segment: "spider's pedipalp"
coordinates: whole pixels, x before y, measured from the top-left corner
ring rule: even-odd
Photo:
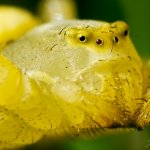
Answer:
[[[142,71],[143,77],[143,101],[139,108],[139,111],[135,112],[139,114],[135,116],[137,116],[137,124],[143,128],[145,126],[149,125],[150,123],[150,62],[149,64],[150,60],[149,62],[144,64],[146,65],[144,66]]]

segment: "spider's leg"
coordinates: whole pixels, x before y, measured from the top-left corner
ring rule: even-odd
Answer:
[[[25,76],[17,67],[4,57],[0,54],[0,149],[2,145],[7,147],[8,146],[12,144],[13,145],[22,145],[31,143],[36,141],[42,137],[45,133],[40,130],[33,127],[29,125],[24,122],[23,117],[18,115],[15,111],[16,108],[17,110],[17,106],[21,106],[19,104],[24,102],[21,101],[24,94],[25,93],[27,93],[27,88],[25,88],[26,81],[24,76]]]
[[[45,134],[52,137],[59,136],[63,135],[65,132],[69,133],[69,131],[64,130],[71,130],[67,127],[75,125],[83,121],[83,112],[74,106],[70,108],[70,105],[62,101],[54,95],[52,94],[51,89],[51,81],[50,77],[43,73],[34,71],[27,73],[29,72],[24,73],[20,70],[6,58],[0,54],[0,113],[1,111],[0,118],[0,135],[7,137],[4,139],[0,137],[0,142],[5,143],[14,144],[21,144],[21,145],[29,143],[36,142],[38,138],[42,138]],[[23,137],[27,137],[23,134],[26,133],[30,138],[33,134],[32,141],[24,141]],[[7,129],[9,128],[13,137],[11,140],[7,135]],[[34,137],[33,133],[37,133]],[[19,133],[15,132],[18,131]]]
[[[145,64],[142,71],[143,77],[143,96],[141,100],[141,104],[142,103],[144,104],[140,106],[142,107],[138,107],[141,108],[136,112],[137,114],[135,115],[139,117],[136,118],[138,118],[137,121],[140,126],[143,127],[150,124],[150,61],[149,61],[146,63]]]
[[[36,141],[37,141],[42,138],[43,135],[44,137],[44,132],[43,132],[28,125],[16,114],[11,110],[10,110],[3,106],[0,106],[0,149],[5,149],[5,148],[9,149],[15,147],[13,148],[20,146],[27,145],[25,144],[30,144]]]
[[[20,83],[22,82],[22,79],[20,70],[13,64],[7,59],[4,56],[0,55],[0,106],[2,105],[6,105],[15,104],[13,103],[17,102],[18,97],[20,97],[23,91],[23,88],[22,88]]]
[[[30,29],[37,25],[39,22],[37,18],[32,15],[32,14],[27,11],[23,9],[10,6],[0,6],[0,49],[1,49],[7,44],[17,39],[18,38]]]

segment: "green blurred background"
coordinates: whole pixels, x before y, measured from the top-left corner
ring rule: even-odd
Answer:
[[[141,56],[146,58],[150,57],[150,0],[76,0],[78,9],[78,14],[80,19],[92,19],[108,21],[112,22],[118,20],[124,20],[129,24],[131,36],[136,47]],[[82,140],[80,139],[66,139],[62,141],[48,142],[41,144],[41,143],[26,147],[25,150],[42,149],[69,150],[69,149],[74,150],[150,150],[150,127],[146,127],[143,131],[138,131],[134,130],[130,131],[117,132],[113,134],[108,135],[104,135],[95,139]],[[0,4],[4,4],[15,5],[19,6],[24,7],[35,13],[36,13],[37,4],[39,0],[0,0]]]

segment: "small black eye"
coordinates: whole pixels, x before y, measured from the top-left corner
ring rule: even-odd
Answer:
[[[79,40],[83,42],[86,41],[86,40],[85,36],[81,36],[80,35]]]
[[[119,40],[118,37],[115,37],[115,41],[117,44]]]
[[[97,39],[96,42],[98,45],[102,45],[103,44],[103,40],[101,39]]]
[[[127,36],[128,34],[128,30],[125,30],[124,35]]]

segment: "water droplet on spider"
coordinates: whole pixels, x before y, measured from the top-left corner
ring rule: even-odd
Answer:
[[[114,89],[118,89],[119,88],[115,86]]]
[[[114,118],[114,122],[115,121],[118,119]]]

